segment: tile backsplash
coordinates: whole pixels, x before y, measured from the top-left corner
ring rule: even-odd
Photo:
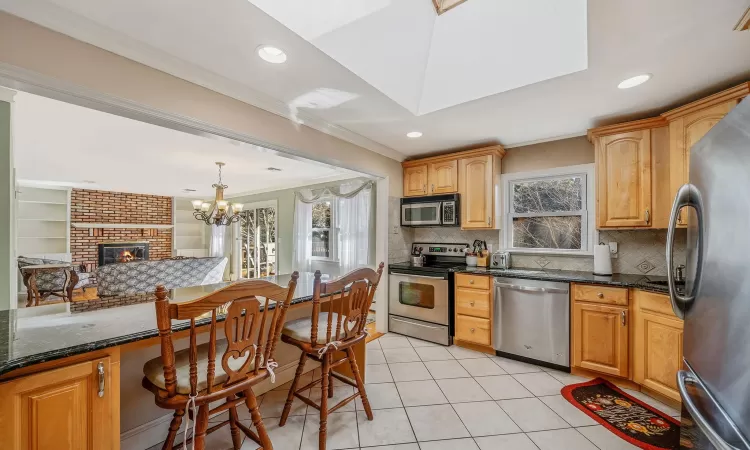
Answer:
[[[414,242],[414,229],[400,226],[400,198],[396,197],[389,197],[388,201],[389,205],[389,218],[388,243],[388,261],[391,263],[407,261],[409,257],[412,243]]]
[[[618,243],[618,257],[612,260],[613,272],[659,276],[667,276],[665,251],[667,230],[623,230],[621,231],[600,231],[599,242],[607,243],[613,241]],[[397,227],[401,231],[397,234],[389,234],[390,257],[398,253],[398,258],[389,259],[393,262],[407,259],[411,242],[460,243],[471,243],[476,239],[484,240],[492,250],[500,250],[500,232],[495,230],[481,231],[477,230],[469,231],[456,228],[418,228],[412,229]],[[563,270],[593,271],[593,257],[582,257],[528,254],[512,254],[512,266],[519,268],[541,268]],[[676,233],[674,255],[676,264],[684,264],[686,257],[686,230],[680,228]]]

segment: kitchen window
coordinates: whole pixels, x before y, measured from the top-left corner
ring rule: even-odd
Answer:
[[[589,208],[593,206],[593,165],[584,165],[559,168],[541,172],[508,174],[504,176],[505,204],[504,242],[506,249],[521,253],[540,253],[577,254],[592,254],[594,234],[593,214],[589,214]]]
[[[330,199],[318,201],[312,205],[312,259],[321,260],[336,260],[335,241],[336,243],[336,230],[333,225],[335,222],[335,202]]]

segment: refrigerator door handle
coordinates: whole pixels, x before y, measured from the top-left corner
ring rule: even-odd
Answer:
[[[680,370],[677,375],[678,387],[683,401],[683,405],[699,428],[714,447],[718,450],[741,450],[726,441],[723,437],[718,434],[702,414],[695,404],[691,396],[687,389],[687,384],[695,385],[699,389],[705,392],[717,408],[721,415],[723,415],[722,419],[728,422],[738,436],[740,435],[734,424],[728,416],[707,390],[701,381],[695,377],[689,372],[684,370]]]
[[[698,291],[702,272],[703,260],[703,231],[704,227],[702,202],[700,193],[694,185],[685,184],[678,191],[673,204],[670,217],[667,237],[666,254],[668,285],[673,311],[678,318],[684,319],[685,312],[692,304]],[[696,272],[691,291],[682,296],[678,293],[675,281],[674,258],[674,245],[675,233],[682,207],[691,207],[696,210],[698,235],[696,252],[697,256]]]

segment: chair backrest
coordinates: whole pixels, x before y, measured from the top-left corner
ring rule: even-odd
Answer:
[[[191,395],[197,395],[198,374],[196,319],[211,314],[207,372],[207,395],[213,392],[217,353],[217,308],[226,314],[223,326],[227,345],[220,362],[227,377],[222,389],[264,374],[267,363],[272,360],[288,308],[293,298],[299,273],[294,272],[287,287],[285,288],[264,280],[250,280],[237,282],[196,300],[179,303],[169,303],[167,296],[168,291],[160,284],[156,291],[156,314],[160,338],[166,390],[170,397],[176,395],[176,374],[174,349],[172,339],[172,320],[190,320],[190,343],[189,374]],[[237,368],[238,361],[230,367],[229,359],[246,360]],[[262,310],[258,297],[265,298]],[[268,333],[263,332],[268,322]],[[254,370],[248,371],[254,361]]]
[[[320,270],[315,272],[311,337],[312,348],[324,346],[329,343],[338,341],[345,342],[361,335],[367,323],[367,316],[383,271],[384,263],[380,262],[377,272],[370,268],[363,268],[355,270],[337,279],[322,283]],[[325,342],[321,344],[318,334],[319,320],[319,314],[328,312]]]

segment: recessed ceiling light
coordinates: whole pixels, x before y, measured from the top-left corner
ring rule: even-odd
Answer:
[[[626,89],[634,87],[642,84],[649,80],[653,76],[650,74],[644,74],[636,76],[627,79],[618,84],[618,88],[622,89]]]
[[[83,180],[82,182],[86,184],[96,184],[96,181],[90,180]]]
[[[270,171],[274,172],[278,172],[282,171],[282,169],[274,167],[268,167],[267,170]]]
[[[286,62],[287,56],[285,52],[277,47],[265,45],[261,45],[257,50],[258,55],[264,60],[270,63],[276,64],[280,64]]]
[[[418,131],[415,131],[407,133],[407,137],[412,138],[418,138],[422,137],[423,133]]]
[[[182,191],[188,193],[192,192],[196,192],[196,190],[195,189],[185,188],[183,189],[182,190]]]

